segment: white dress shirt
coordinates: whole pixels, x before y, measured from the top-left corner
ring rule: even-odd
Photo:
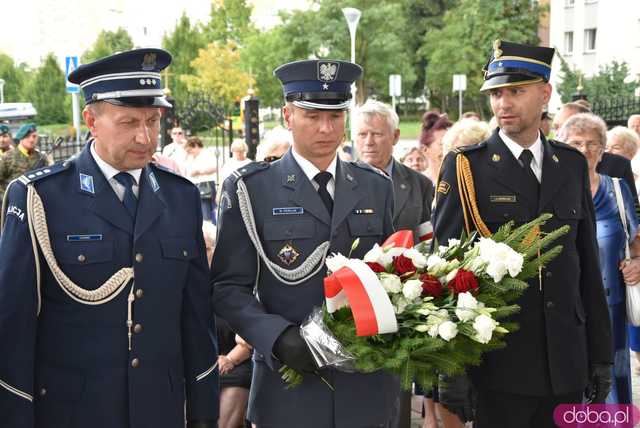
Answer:
[[[295,160],[308,178],[316,190],[317,191],[320,185],[313,179],[317,174],[321,172],[316,166],[296,152],[292,146],[292,154]],[[337,164],[337,156],[335,156],[327,168],[326,171],[330,173],[332,177],[328,182],[326,186],[328,192],[333,199],[335,199],[335,179]]]
[[[533,158],[531,164],[531,168],[539,182],[541,182],[543,153],[543,145],[540,136],[538,132],[538,136],[534,144],[527,148],[532,152]],[[500,129],[499,136],[518,161],[521,154],[525,148],[520,145],[510,138]]]
[[[95,142],[93,142],[90,147],[90,151],[99,168],[116,194],[120,201],[124,200],[125,187],[118,182],[114,177],[121,172],[100,158],[100,157],[95,150]],[[139,182],[142,170],[140,169],[133,169],[135,170],[124,171],[133,176],[135,184],[131,187],[136,198],[139,196]]]

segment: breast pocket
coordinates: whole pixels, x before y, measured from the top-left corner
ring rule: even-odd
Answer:
[[[275,220],[265,221],[263,233],[265,241],[285,241],[299,239],[305,239],[312,238],[315,234],[315,223],[310,219],[299,219],[295,220]]]
[[[108,262],[113,259],[113,242],[109,241],[68,242],[66,241],[59,241],[55,246],[55,256],[60,263],[70,265],[88,265]]]
[[[354,216],[348,218],[348,225],[351,236],[355,238],[359,237],[376,236],[381,236],[383,233],[383,227],[381,219],[379,217],[371,215],[372,216]]]
[[[187,262],[198,256],[198,253],[196,243],[193,239],[175,238],[168,239],[160,240],[162,254],[163,258],[173,260]]]
[[[495,202],[487,205],[481,212],[481,218],[485,223],[495,225],[501,225],[510,221],[514,221],[516,223],[524,223],[527,219],[526,213],[523,207],[512,203],[495,203]],[[492,231],[495,228],[491,227]]]

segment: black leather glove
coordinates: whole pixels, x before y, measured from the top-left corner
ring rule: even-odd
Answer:
[[[299,333],[299,327],[295,326],[289,326],[276,340],[273,350],[275,356],[284,364],[299,372],[315,372],[317,367],[309,350],[306,343]]]
[[[610,391],[612,384],[612,364],[592,364],[590,372],[590,380],[585,391],[586,402],[590,404],[595,403],[604,403],[606,398]]]
[[[199,420],[195,421],[188,421],[187,424],[187,428],[216,428],[217,425],[215,421],[207,420],[205,421]]]
[[[469,379],[465,374],[453,376],[448,376],[440,373],[438,380],[438,392],[440,404],[448,410],[458,416],[463,423],[474,420],[475,400],[474,391]]]

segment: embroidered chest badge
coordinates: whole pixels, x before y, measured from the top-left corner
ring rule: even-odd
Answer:
[[[278,253],[278,257],[282,262],[288,266],[294,263],[298,258],[300,254],[289,242],[282,247]]]

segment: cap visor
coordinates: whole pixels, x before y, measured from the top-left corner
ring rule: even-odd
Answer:
[[[293,105],[304,109],[313,110],[344,110],[349,109],[350,101],[346,101],[335,104],[331,104],[315,102],[311,101],[292,101]]]
[[[506,87],[527,85],[541,82],[545,81],[540,77],[534,78],[530,76],[527,76],[519,74],[503,74],[492,77],[485,81],[480,89],[480,92],[484,92],[492,89]]]
[[[126,98],[108,99],[101,100],[111,104],[119,106],[139,108],[146,107],[158,107],[173,108],[172,104],[167,101],[165,97],[130,97]]]

